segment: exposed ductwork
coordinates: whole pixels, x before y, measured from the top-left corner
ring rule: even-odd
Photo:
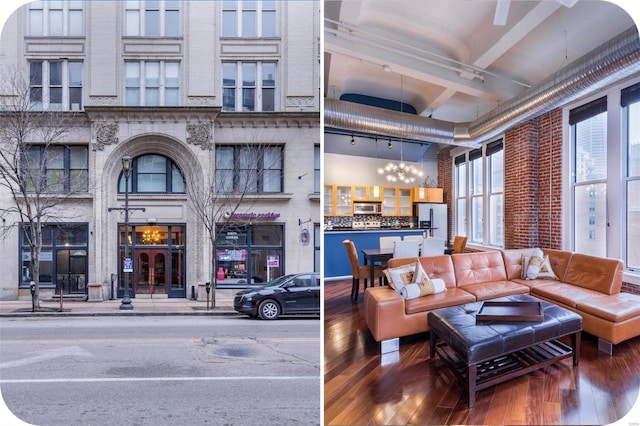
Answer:
[[[509,128],[584,96],[634,74],[640,72],[640,42],[636,28],[632,27],[532,87],[470,123],[457,124],[360,104],[325,98],[324,116],[325,126],[338,128],[351,131],[399,137],[430,142],[467,146],[474,145],[498,135]]]

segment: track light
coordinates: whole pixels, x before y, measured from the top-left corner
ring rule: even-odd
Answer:
[[[351,145],[355,145],[355,141],[353,136],[352,135],[350,142]]]
[[[391,149],[393,145],[392,144],[390,140],[388,143],[388,148]]]

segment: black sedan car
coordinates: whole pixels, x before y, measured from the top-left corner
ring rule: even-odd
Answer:
[[[243,290],[236,294],[234,300],[234,309],[239,312],[247,314],[253,317],[259,317],[266,320],[275,320],[282,314],[320,314],[320,279],[318,273],[300,273],[281,276],[261,287]]]

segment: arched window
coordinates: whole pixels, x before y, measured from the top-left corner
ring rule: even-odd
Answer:
[[[129,179],[129,193],[185,193],[185,182],[182,172],[172,160],[163,156],[155,154],[148,154],[133,159],[132,173]],[[125,193],[125,179],[122,172],[119,177],[118,192]]]

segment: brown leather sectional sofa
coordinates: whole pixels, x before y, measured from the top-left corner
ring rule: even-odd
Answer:
[[[479,252],[418,258],[425,272],[432,278],[441,278],[445,283],[448,291],[405,301],[396,291],[387,286],[367,288],[364,295],[364,315],[366,323],[376,341],[381,342],[384,353],[385,344],[400,337],[428,331],[427,314],[434,309],[515,294],[525,293],[551,302],[580,314],[583,319],[583,330],[599,338],[599,349],[611,354],[613,345],[640,334],[640,296],[621,292],[623,265],[621,260],[596,257],[567,251],[543,249],[543,254],[548,255],[553,270],[559,280],[543,279],[527,280],[521,278],[522,266],[522,255],[531,255],[534,249],[514,249],[499,251]],[[389,268],[415,262],[415,258],[394,258],[389,261]],[[385,347],[398,347],[397,343]]]

